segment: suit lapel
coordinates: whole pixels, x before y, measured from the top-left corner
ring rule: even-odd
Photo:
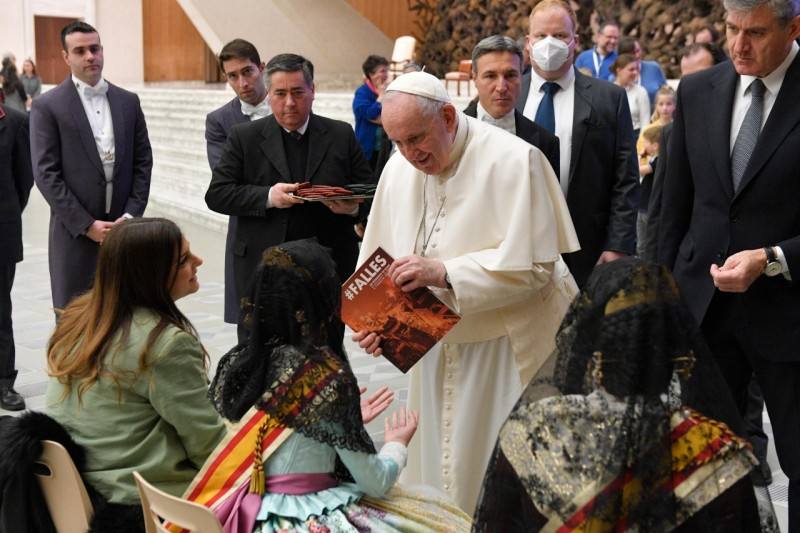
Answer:
[[[800,120],[800,115],[798,105],[800,101],[800,54],[798,54],[786,72],[783,83],[764,127],[760,134],[756,145],[742,179],[739,190],[735,196],[738,197],[760,170],[779,146],[784,139]]]
[[[107,96],[111,113],[114,134],[115,154],[115,162],[113,175],[116,179],[118,175],[121,162],[124,158],[125,147],[127,144],[125,137],[127,130],[124,119],[123,106],[121,100],[121,95],[115,86],[109,84],[109,88]]]
[[[530,127],[530,126],[526,121],[522,120],[523,116],[518,110],[515,110],[515,132],[518,137],[535,146],[540,146],[540,141],[538,131]]]
[[[576,71],[574,83],[575,100],[574,107],[572,138],[569,173],[569,182],[572,182],[587,131],[592,119],[592,97],[590,89],[592,83],[592,79]]]
[[[241,110],[241,102],[237,96],[231,101],[229,109],[231,116],[231,122],[233,125],[249,121],[249,117],[243,114]]]
[[[520,96],[517,100],[516,106],[516,110],[522,113],[525,107],[529,93],[531,82],[531,73],[529,72],[522,76],[522,83]]]
[[[277,169],[280,176],[280,181],[291,182],[291,178],[289,170],[282,137],[280,131],[280,126],[273,116],[269,116],[264,122],[264,126],[261,132],[264,141],[259,145],[262,151],[273,166]]]
[[[306,133],[311,135],[308,140],[309,144],[309,148],[306,173],[306,179],[313,182],[313,177],[320,165],[329,147],[331,142],[326,129],[320,120],[312,113],[309,122],[308,129]],[[340,176],[340,178],[348,178],[348,176]]]
[[[720,183],[728,198],[733,198],[732,172],[730,158],[730,140],[731,118],[736,87],[738,77],[731,63],[727,62],[726,66],[719,75],[710,80],[710,90],[705,91],[706,100],[703,108],[708,114],[704,117],[695,117],[708,125],[708,133],[707,138],[710,150],[710,156],[715,168]]]
[[[77,132],[83,144],[90,161],[102,176],[104,176],[102,164],[98,152],[96,143],[84,108],[76,88],[70,76],[63,84],[67,97],[67,106],[74,119]]]

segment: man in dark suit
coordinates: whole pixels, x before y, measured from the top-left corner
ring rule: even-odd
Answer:
[[[234,39],[223,47],[218,57],[220,66],[236,96],[229,102],[207,115],[205,136],[207,143],[207,155],[212,172],[221,156],[229,133],[234,125],[266,117],[270,112],[264,76],[265,67],[254,45],[242,39]],[[237,217],[232,215],[229,219],[225,250],[224,271],[225,284],[224,299],[224,322],[236,324],[239,316],[239,302],[236,295],[232,248],[235,234]]]
[[[83,22],[74,22],[64,27],[61,33],[64,59],[72,74],[61,84],[34,100],[30,119],[31,153],[36,184],[51,207],[49,235],[49,261],[53,304],[56,309],[63,309],[72,298],[89,289],[93,281],[98,248],[111,226],[124,218],[143,215],[148,198],[152,165],[152,155],[143,113],[136,95],[109,83],[102,78],[103,50],[97,30]]]
[[[358,252],[356,235],[353,228],[361,207],[353,200],[317,202],[306,202],[291,195],[302,181],[322,185],[345,186],[349,183],[372,181],[372,173],[369,165],[356,141],[352,128],[346,123],[314,115],[311,111],[314,95],[313,68],[309,60],[294,54],[279,54],[267,63],[267,86],[272,115],[262,120],[236,125],[231,129],[223,154],[213,171],[212,180],[205,198],[209,208],[220,213],[237,216],[237,225],[233,241],[234,270],[237,298],[245,294],[248,283],[258,264],[264,248],[291,240],[315,237],[330,250],[340,278],[345,279],[354,271]]]
[[[558,177],[559,165],[559,149],[557,137],[525,117],[515,107],[520,92],[521,80],[522,51],[512,38],[499,35],[494,35],[484,39],[477,44],[472,53],[472,65],[478,96],[463,112],[467,115],[495,125],[521,138],[543,152]]]
[[[677,283],[702,330],[742,413],[746,408],[748,384],[753,373],[761,387],[772,424],[780,464],[789,479],[789,531],[800,531],[800,457],[796,448],[800,438],[800,413],[797,394],[800,387],[800,234],[800,184],[797,169],[800,138],[800,59],[795,39],[800,35],[800,5],[794,0],[757,4],[740,0],[726,0],[726,27],[731,60],[683,79],[680,84],[663,195],[659,249],[660,260],[673,269]]]
[[[23,398],[14,390],[13,386],[17,373],[15,369],[15,349],[12,325],[12,310],[11,291],[15,275],[16,263],[22,261],[23,257],[21,214],[27,203],[33,180],[30,157],[28,118],[26,114],[12,109],[4,109],[0,104],[0,408],[8,410],[22,410],[25,406]]]
[[[635,228],[638,200],[638,165],[634,143],[632,123],[625,90],[610,83],[582,75],[572,67],[577,42],[575,13],[565,0],[543,0],[534,7],[530,16],[528,40],[533,68],[530,74],[523,77],[521,97],[517,103],[517,109],[559,138],[560,157],[559,176],[581,247],[580,251],[563,256],[579,286],[583,286],[595,264],[607,262],[635,252]]]

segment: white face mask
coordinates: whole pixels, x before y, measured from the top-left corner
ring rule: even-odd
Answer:
[[[555,71],[561,68],[568,59],[570,51],[568,45],[561,40],[548,35],[547,37],[538,41],[530,46],[531,57],[539,67],[541,69],[548,72]]]

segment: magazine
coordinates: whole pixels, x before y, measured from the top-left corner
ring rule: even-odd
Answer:
[[[384,356],[398,368],[405,373],[451,330],[461,318],[439,299],[426,286],[405,293],[394,284],[387,274],[394,259],[379,246],[342,286],[342,321],[355,331],[368,331],[377,333],[382,337],[381,348]]]

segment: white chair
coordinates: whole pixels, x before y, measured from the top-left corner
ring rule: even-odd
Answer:
[[[139,491],[144,516],[146,533],[170,533],[169,529],[165,528],[162,519],[168,522],[193,533],[223,533],[222,527],[213,512],[207,507],[172,496],[150,485],[137,471],[133,475]]]
[[[68,452],[64,446],[54,441],[43,440],[43,453],[36,462],[39,466],[39,472],[35,472],[55,528],[60,533],[87,532],[93,513],[93,508],[83,481]]]
[[[412,36],[401,36],[396,39],[393,50],[390,62],[390,78],[393,79],[403,73],[403,68],[409,63],[413,61],[417,40]]]

